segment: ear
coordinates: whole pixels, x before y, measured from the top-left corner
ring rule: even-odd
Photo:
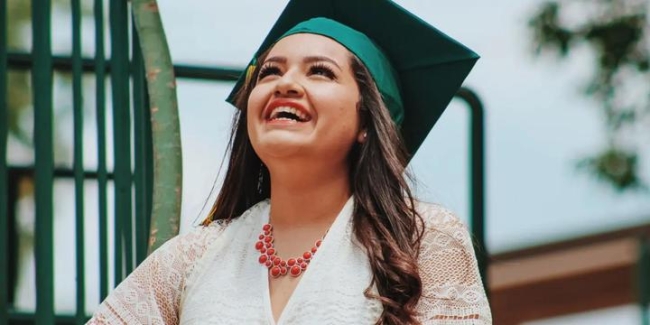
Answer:
[[[365,143],[368,134],[366,129],[361,129],[358,134],[357,139],[358,142],[361,143]]]

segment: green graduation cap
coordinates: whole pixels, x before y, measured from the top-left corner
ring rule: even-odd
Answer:
[[[282,37],[297,33],[312,33],[327,36],[340,43],[353,53],[365,64],[373,78],[395,123],[399,125],[409,153],[414,155],[457,91],[479,57],[476,53],[444,34],[390,0],[291,0],[255,54],[256,59]],[[246,81],[246,71],[237,82],[227,101],[233,103],[235,95]],[[256,64],[253,58],[248,68]]]

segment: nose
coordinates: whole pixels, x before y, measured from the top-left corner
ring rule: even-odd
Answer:
[[[275,95],[279,97],[299,97],[304,94],[304,90],[299,82],[292,73],[285,73],[282,77],[278,79],[275,91]]]

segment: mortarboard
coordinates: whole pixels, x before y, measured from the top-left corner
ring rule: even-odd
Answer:
[[[370,71],[395,122],[399,125],[408,151],[411,156],[416,152],[457,91],[479,57],[477,54],[393,2],[388,0],[291,0],[286,7],[256,53],[248,68],[254,66],[256,58],[284,36],[300,32],[314,33],[329,36],[343,45],[357,55]],[[363,54],[355,51],[355,47],[361,47],[360,51],[367,51],[368,46],[353,34],[357,32],[365,36],[378,48],[379,59],[372,62],[363,59]],[[234,96],[244,84],[247,72],[243,73],[226,101],[233,103]],[[377,71],[389,72],[394,78],[378,77]],[[382,64],[386,58],[393,69],[382,69]],[[339,35],[352,36],[351,40],[341,41]],[[379,65],[373,72],[372,65]]]

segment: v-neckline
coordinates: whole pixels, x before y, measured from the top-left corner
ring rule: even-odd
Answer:
[[[303,284],[308,279],[313,270],[319,266],[321,260],[325,259],[331,245],[330,242],[336,241],[342,235],[341,224],[350,219],[342,217],[352,214],[353,196],[351,196],[341,209],[331,226],[327,234],[323,239],[318,252],[314,257],[307,268],[302,275],[281,311],[277,320],[275,318],[273,312],[273,307],[270,292],[270,281],[268,269],[260,266],[261,275],[264,285],[264,296],[266,314],[270,324],[275,325],[279,325],[283,324],[283,320],[286,316],[293,308],[295,301],[299,299],[302,290]],[[269,203],[264,210],[260,219],[263,222],[259,225],[260,229],[263,224],[268,223],[270,208]]]

